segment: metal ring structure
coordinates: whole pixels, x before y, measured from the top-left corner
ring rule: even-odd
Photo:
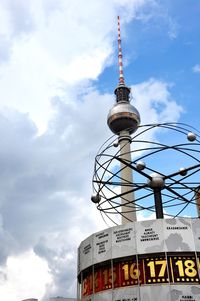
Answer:
[[[119,224],[119,217],[123,214],[121,211],[121,199],[123,199],[123,204],[129,212],[133,202],[137,215],[152,218],[156,210],[153,188],[149,184],[152,180],[152,175],[159,174],[163,180],[163,186],[161,190],[164,217],[197,217],[196,210],[196,201],[195,197],[200,185],[200,132],[195,128],[183,123],[164,123],[162,124],[149,124],[139,126],[137,131],[131,136],[131,140],[127,143],[131,143],[131,162],[122,161],[120,146],[117,135],[110,137],[100,148],[95,158],[93,181],[93,190],[95,195],[98,196],[97,209],[101,212],[102,216],[105,221],[110,221],[115,224]],[[131,183],[121,176],[121,166],[132,169],[133,180]],[[126,194],[133,192],[134,196],[132,202],[126,200]],[[121,186],[125,186],[129,188],[126,193],[121,193]]]

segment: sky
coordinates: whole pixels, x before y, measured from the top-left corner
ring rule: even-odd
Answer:
[[[0,0],[0,135],[1,139],[0,160],[0,300],[9,301],[17,301],[27,298],[37,298],[41,301],[46,301],[53,296],[76,297],[76,270],[77,248],[81,241],[94,232],[106,227],[99,213],[89,199],[92,193],[92,176],[95,156],[99,148],[111,134],[106,122],[108,112],[114,102],[113,92],[118,82],[117,47],[117,14],[121,19],[121,31],[125,80],[132,89],[133,103],[140,112],[142,124],[148,123],[174,121],[185,122],[199,128],[200,68],[200,41],[199,37],[200,19],[200,2],[195,0],[100,0]]]

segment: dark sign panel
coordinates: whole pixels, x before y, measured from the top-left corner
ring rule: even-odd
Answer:
[[[169,281],[167,265],[167,261],[165,256],[160,256],[152,257],[153,256],[149,257],[141,258],[140,260],[142,263],[142,267],[143,279],[142,284],[147,284],[164,283],[168,283]]]
[[[197,258],[194,252],[187,253],[165,254],[165,253],[134,256],[123,259],[119,259],[112,261],[108,261],[103,264],[96,265],[87,270],[82,273],[82,296],[84,297],[90,295],[94,292],[95,293],[113,288],[144,285],[152,285],[169,283],[174,284],[195,284],[199,283],[200,254]],[[94,273],[91,271],[94,270]]]
[[[100,291],[106,290],[112,288],[112,279],[113,275],[111,267],[111,262],[108,262],[108,263],[101,266],[98,266],[98,265],[94,267],[94,292],[96,293]]]
[[[85,297],[92,294],[93,292],[93,275],[92,268],[90,268],[83,272],[82,277],[83,277],[82,280],[82,296]]]
[[[197,263],[195,255],[194,254],[189,256],[185,255],[186,256],[182,255],[169,256],[168,259],[169,264],[170,268],[170,282],[175,283],[189,283],[187,282],[198,283],[199,281],[199,275],[197,267]]]
[[[120,287],[129,286],[138,285],[139,281],[140,272],[138,266],[136,259],[136,257],[134,257],[121,261],[117,261],[113,263],[114,273],[115,275],[114,280],[114,287]]]

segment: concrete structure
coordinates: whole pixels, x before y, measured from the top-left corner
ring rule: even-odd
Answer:
[[[77,301],[77,299],[75,298],[66,298],[58,296],[59,297],[52,297],[48,300],[51,301]],[[22,300],[23,301],[37,301],[39,300],[34,298],[31,298]]]
[[[78,300],[119,301],[127,300],[142,301],[181,301],[185,300],[200,301],[200,268],[199,264],[200,260],[200,219],[180,218],[175,219],[162,219],[148,220],[140,222],[135,222],[110,228],[92,235],[82,242],[79,248],[78,277],[80,283]]]
[[[50,301],[75,301],[78,299],[73,298],[69,298],[59,297],[53,297],[48,300]]]
[[[22,300],[23,301],[37,301],[39,300],[34,298],[31,298]]]
[[[195,198],[197,211],[197,215],[200,219],[200,187],[198,187],[195,192]]]

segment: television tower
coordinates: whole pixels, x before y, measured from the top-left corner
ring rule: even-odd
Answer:
[[[132,173],[132,169],[126,165],[131,163],[131,154],[130,149],[131,137],[130,135],[136,131],[140,123],[140,115],[136,108],[130,104],[130,88],[126,86],[124,78],[123,70],[122,51],[121,43],[120,22],[120,18],[118,15],[118,53],[119,75],[119,82],[114,92],[116,96],[116,102],[109,112],[107,119],[107,123],[110,129],[113,133],[118,135],[118,141],[120,149],[120,157],[121,161],[120,165],[122,182],[124,178],[125,183],[133,183]],[[129,222],[136,221],[136,213],[134,201],[134,193],[132,192],[128,193],[130,187],[125,185],[121,185],[121,204],[122,224]]]

